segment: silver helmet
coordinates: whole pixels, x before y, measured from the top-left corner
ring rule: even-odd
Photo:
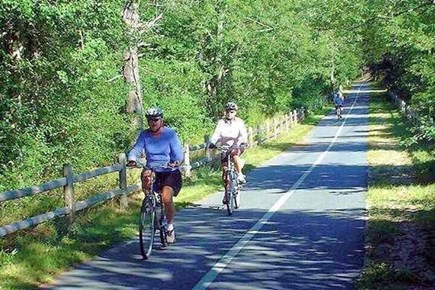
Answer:
[[[163,112],[160,108],[156,107],[152,107],[148,109],[145,114],[146,118],[157,117],[159,117],[163,118]]]
[[[238,107],[236,103],[232,102],[228,102],[225,106],[225,110],[238,110]]]

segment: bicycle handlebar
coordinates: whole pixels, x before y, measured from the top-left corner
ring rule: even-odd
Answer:
[[[236,148],[245,148],[247,147],[247,143],[246,145],[242,144],[238,145],[236,144],[234,144],[230,146],[228,145],[223,145],[215,148],[221,151],[227,152],[232,150]]]
[[[169,163],[158,164],[154,166],[149,167],[144,163],[139,162],[135,161],[135,163],[132,167],[131,165],[129,167],[127,164],[127,167],[133,168],[133,167],[138,168],[149,169],[147,170],[155,171],[158,169],[173,169],[182,167],[179,164]],[[170,166],[170,164],[174,164],[174,166]]]

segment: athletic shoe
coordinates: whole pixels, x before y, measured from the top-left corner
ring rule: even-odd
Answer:
[[[172,244],[175,243],[176,239],[175,236],[175,232],[174,228],[171,230],[167,230],[166,235],[167,233],[167,240],[168,244]]]
[[[237,178],[238,182],[242,184],[246,183],[245,175],[243,173],[239,173],[241,174],[238,174]]]

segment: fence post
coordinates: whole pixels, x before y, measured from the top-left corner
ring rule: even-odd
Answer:
[[[288,130],[292,128],[292,115],[291,110],[287,115],[288,128],[287,128]]]
[[[119,172],[119,188],[123,190],[123,192],[120,197],[120,207],[123,209],[127,208],[128,204],[127,192],[125,190],[127,187],[127,182],[126,163],[126,157],[125,153],[120,153],[119,156],[119,163],[122,167],[120,171]]]
[[[69,217],[70,221],[73,221],[75,216],[76,207],[75,207],[74,186],[73,167],[69,164],[64,164],[63,167],[63,173],[65,178],[66,176],[66,184],[63,188],[65,201],[66,204],[70,210],[70,213]]]
[[[265,123],[265,138],[267,139],[269,138],[268,133],[270,133],[270,121],[268,118]]]
[[[298,113],[296,109],[293,111],[294,121],[294,123],[297,124],[298,122]]]
[[[191,175],[191,170],[190,155],[190,151],[189,144],[185,144],[184,147],[185,148],[184,163],[186,168],[185,171],[185,175],[186,177],[190,177]]]
[[[284,117],[285,131],[288,131],[289,129],[289,118],[288,114],[285,114]]]
[[[290,128],[293,128],[294,127],[293,120],[293,114],[291,110],[289,113]]]
[[[252,127],[248,127],[248,142],[249,146],[254,146],[254,136],[253,129]]]
[[[276,138],[278,134],[278,126],[277,128],[278,124],[277,119],[275,116],[272,120],[273,132],[273,138]]]
[[[204,141],[205,145],[204,149],[205,151],[205,155],[208,161],[210,161],[211,160],[210,151],[208,148],[209,140],[210,140],[210,136],[208,135],[204,135]]]
[[[257,128],[256,133],[257,131],[256,138],[258,140],[256,140],[259,146],[262,142],[262,137],[261,126],[259,125],[257,125]]]

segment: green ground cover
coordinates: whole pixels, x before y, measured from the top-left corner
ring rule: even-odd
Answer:
[[[412,139],[411,127],[392,104],[388,102],[386,93],[375,93],[370,96],[370,114],[369,119],[370,125],[368,158],[369,164],[369,188],[367,197],[368,211],[368,224],[366,240],[366,261],[364,271],[357,289],[431,289],[435,283],[435,182],[434,173],[430,171],[435,161],[434,148],[429,144],[408,142]]]

